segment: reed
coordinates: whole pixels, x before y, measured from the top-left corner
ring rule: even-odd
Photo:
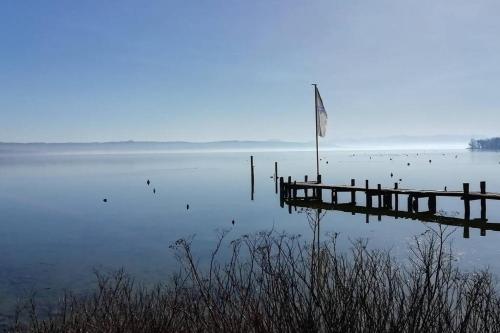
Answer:
[[[225,245],[226,234],[222,234],[214,250],[208,267],[202,269],[193,255],[191,240],[181,239],[172,246],[180,263],[180,270],[169,282],[152,288],[137,286],[133,279],[122,271],[109,275],[97,274],[97,285],[94,292],[84,296],[66,293],[55,310],[42,315],[33,301],[19,311],[16,322],[11,328],[13,332],[282,332],[500,332],[500,300],[491,274],[487,271],[463,272],[457,268],[448,241],[449,233],[440,230],[431,230],[415,238],[407,260],[396,260],[389,251],[368,249],[366,241],[355,241],[349,251],[339,251],[335,234],[321,243],[320,247],[297,236],[267,232],[243,236]],[[229,260],[220,260],[227,255],[226,251],[230,251]]]

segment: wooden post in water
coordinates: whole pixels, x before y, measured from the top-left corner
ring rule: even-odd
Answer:
[[[486,220],[486,199],[482,198],[480,199],[481,211],[481,220],[487,221]],[[486,183],[485,181],[481,181],[480,184],[480,190],[481,194],[485,194],[486,192]]]
[[[369,181],[367,180],[365,180],[365,186],[366,202],[366,206],[369,208],[373,207],[372,206],[372,198],[370,194],[369,193]]]
[[[371,208],[372,206],[372,198],[370,194],[369,193],[369,181],[367,180],[365,180],[365,186],[366,202],[366,206],[367,208]],[[369,214],[367,209],[366,218],[366,223],[369,223]]]
[[[377,194],[378,202],[378,208],[381,208],[382,207],[381,192],[381,184],[377,184],[377,192],[378,196]]]
[[[399,196],[396,191],[394,197],[395,197],[394,201],[395,207],[395,211],[396,213],[395,218],[398,219],[399,203]],[[398,184],[396,181],[394,184],[394,189],[398,190]]]
[[[466,225],[464,226],[463,237],[465,238],[469,238],[469,227],[468,222],[470,219],[470,208],[469,187],[469,183],[463,183],[463,191],[464,211],[464,217]]]
[[[278,162],[275,162],[275,171],[274,175],[275,181],[275,193],[278,193]]]
[[[280,205],[282,209],[284,206],[284,182],[283,177],[280,177],[279,180],[279,185],[280,191],[279,195],[280,197]]]
[[[351,204],[354,205],[356,204],[356,192],[355,190],[351,190]],[[351,179],[351,187],[355,187],[355,179]]]
[[[291,176],[288,176],[288,180],[287,193],[287,198],[291,198]]]
[[[486,223],[487,222],[486,213],[486,199],[482,198],[481,198],[480,202],[481,208],[481,217],[482,223]],[[480,190],[481,194],[485,194],[486,192],[486,183],[485,181],[481,181],[480,184]],[[485,236],[486,234],[486,230],[483,228],[480,229],[480,234],[481,236]]]
[[[294,181],[293,194],[293,199],[296,199],[297,197],[297,192],[296,181]]]
[[[464,211],[464,217],[466,221],[469,221],[470,219],[470,206],[469,187],[469,183],[463,183],[463,191]]]
[[[378,221],[382,221],[381,220],[380,208],[382,207],[382,201],[381,188],[381,184],[377,184],[377,195],[378,203],[379,213],[377,219],[378,217]]]
[[[319,188],[317,190],[316,196],[317,195],[318,200],[322,201],[322,190],[323,189]],[[317,176],[317,184],[321,184],[322,182],[322,178],[320,174],[318,175]]]
[[[410,213],[414,212],[413,211],[413,196],[410,194],[409,193],[407,200],[407,211]]]
[[[436,195],[434,194],[430,194],[428,198],[428,209],[430,213],[435,214],[436,212]]]
[[[304,195],[307,200],[308,197],[308,190],[306,186],[304,189]],[[307,183],[308,179],[308,177],[306,174],[304,177],[304,183]]]
[[[254,169],[253,156],[250,156],[251,172],[251,199],[253,202],[254,198]]]

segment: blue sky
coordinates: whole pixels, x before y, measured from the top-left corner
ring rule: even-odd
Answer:
[[[357,1],[330,0],[300,1],[216,1],[33,1],[3,0],[0,4],[0,141],[28,142],[33,141],[185,140],[196,141],[239,139],[276,139],[301,141],[314,139],[314,101],[311,83],[317,82],[329,115],[328,140],[363,136],[456,134],[461,135],[499,135],[500,109],[500,2],[479,0]]]

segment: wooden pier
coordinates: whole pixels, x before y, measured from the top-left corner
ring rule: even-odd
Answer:
[[[485,235],[486,230],[500,231],[500,223],[488,223],[486,201],[491,200],[500,200],[500,193],[486,192],[486,182],[480,182],[480,191],[470,191],[469,183],[464,183],[462,191],[450,191],[420,190],[399,188],[398,183],[395,183],[393,188],[384,188],[379,184],[374,188],[370,188],[368,180],[365,181],[364,186],[356,186],[356,181],[351,179],[350,185],[326,185],[321,182],[321,175],[314,181],[309,181],[306,175],[303,182],[292,181],[290,176],[286,181],[281,176],[279,181],[280,195],[280,205],[288,204],[290,214],[292,207],[305,207],[329,210],[334,210],[347,212],[365,214],[368,222],[369,215],[376,215],[380,221],[381,216],[391,216],[395,218],[406,218],[464,227],[464,237],[468,238],[469,227],[481,229],[481,235]],[[437,201],[438,197],[453,197],[463,201],[464,209],[464,218],[448,217],[437,214]],[[480,217],[471,219],[470,214],[471,209],[470,205],[473,200],[480,200]],[[339,193],[348,193],[348,201],[343,203],[339,202]],[[400,197],[406,198],[406,210],[400,210]],[[358,205],[357,196],[360,192],[364,199],[364,205]],[[426,209],[421,208],[421,199],[427,199]],[[329,198],[325,201],[324,196]]]

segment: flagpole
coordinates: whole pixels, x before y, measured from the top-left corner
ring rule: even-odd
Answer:
[[[315,115],[316,133],[316,156],[317,176],[319,176],[319,158],[318,139],[318,121],[317,102],[317,84],[311,84],[314,86],[315,92],[315,98],[314,96],[315,102]]]

